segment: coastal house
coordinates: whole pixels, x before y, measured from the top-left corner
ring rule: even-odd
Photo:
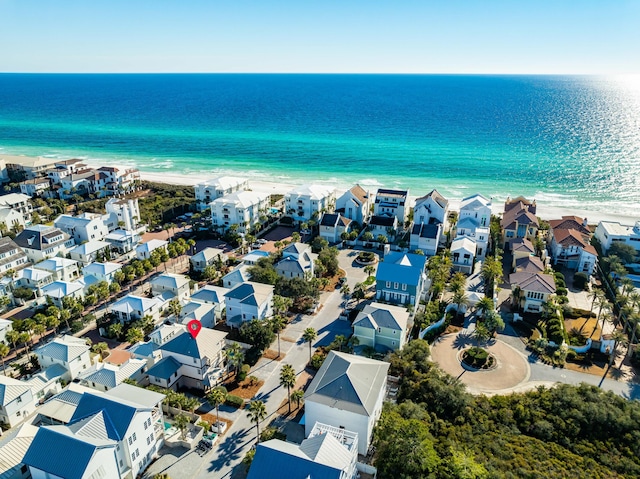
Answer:
[[[6,183],[9,182],[10,178],[9,179],[9,174],[5,158],[2,156],[0,156],[0,184]]]
[[[425,256],[430,257],[436,255],[439,243],[442,236],[442,224],[438,223],[415,223],[411,229],[410,240],[410,249],[414,251],[419,250],[423,252]]]
[[[56,338],[52,341],[35,349],[33,353],[37,356],[39,364],[43,369],[56,364],[60,365],[66,369],[67,373],[62,376],[62,379],[69,381],[74,379],[84,370],[88,369],[91,365],[90,348],[84,339],[66,335]]]
[[[186,326],[181,326],[181,330],[172,338],[159,347],[163,358],[147,371],[150,383],[162,387],[174,389],[183,388],[192,388],[207,391],[211,388],[216,386],[224,371],[224,352],[226,332],[206,328],[202,328],[195,338],[188,332]]]
[[[548,243],[551,254],[551,258],[554,264],[563,265],[572,270],[585,273],[590,276],[594,271],[597,260],[597,252],[594,247],[590,244],[591,238],[591,232],[587,225],[587,220],[576,216],[563,216],[561,219],[549,221],[550,231],[549,229]]]
[[[522,272],[510,273],[509,280],[514,298],[518,297],[518,306],[526,312],[538,313],[542,312],[542,305],[549,301],[550,297],[555,294],[556,290],[555,281],[553,275],[536,272]]]
[[[15,271],[26,266],[28,262],[27,254],[15,243],[15,241],[8,237],[2,237],[0,240],[0,276],[4,276],[7,271],[11,270]]]
[[[207,180],[194,186],[195,191],[196,205],[199,212],[207,209],[212,201],[218,199],[236,192],[245,191],[249,190],[249,184],[247,179],[228,176],[224,176]]]
[[[25,253],[28,259],[33,263],[37,263],[45,259],[57,256],[66,256],[69,250],[74,247],[74,240],[69,235],[58,228],[42,225],[33,225],[28,227],[18,234],[14,241]]]
[[[242,265],[253,266],[257,264],[261,259],[271,257],[269,252],[257,249],[258,250],[253,250],[248,253],[241,258]]]
[[[331,244],[341,241],[341,235],[350,231],[352,220],[343,216],[339,213],[323,213],[319,223],[319,236]]]
[[[23,459],[34,479],[47,478],[136,478],[156,457],[164,442],[164,421],[161,405],[165,395],[126,384],[121,385],[102,393],[98,391],[83,392],[68,425],[41,426]]]
[[[13,326],[13,321],[6,319],[0,318],[0,341],[6,343],[4,344],[9,344],[9,341],[7,341],[6,336],[7,332],[13,329],[12,324]]]
[[[310,245],[303,243],[297,242],[288,245],[282,252],[282,259],[274,265],[276,271],[281,277],[288,278],[309,279],[313,277],[314,273],[314,265],[317,255],[311,252]]]
[[[505,248],[514,238],[526,238],[532,241],[537,235],[539,224],[536,214],[536,204],[535,200],[531,201],[519,195],[518,197],[513,199],[509,198],[505,202],[503,216],[501,220],[501,227],[503,234]]]
[[[28,423],[21,426],[17,429],[13,438],[0,446],[0,479],[32,479],[28,467],[24,465],[22,461],[25,454],[32,442],[38,430],[38,427]]]
[[[248,282],[238,285],[225,294],[227,324],[232,327],[239,328],[243,322],[249,321],[255,319],[267,319],[273,315],[272,305],[274,288],[272,285],[251,282]]]
[[[226,308],[225,295],[229,290],[226,288],[210,285],[206,285],[190,296],[192,301],[210,305],[214,307],[213,311],[216,322],[221,319],[223,310]]]
[[[105,281],[110,284],[113,283],[116,272],[121,270],[123,266],[121,263],[105,262],[92,262],[83,268],[82,271],[84,277],[96,277],[96,282]]]
[[[409,317],[409,313],[405,308],[373,302],[365,306],[358,314],[352,325],[353,329],[353,336],[358,338],[359,344],[372,347],[383,352],[401,349],[404,345],[407,339]]]
[[[310,437],[315,423],[321,423],[358,433],[358,453],[366,456],[372,439],[373,429],[381,414],[383,401],[386,393],[387,374],[390,364],[385,362],[340,352],[333,350],[328,355],[304,395],[305,405],[305,436]]]
[[[152,253],[156,250],[161,250],[166,251],[168,243],[167,241],[156,239],[152,239],[147,242],[139,245],[135,248],[136,250],[136,258],[142,261],[150,258]]]
[[[461,201],[459,215],[459,220],[466,218],[473,218],[478,226],[489,227],[492,208],[492,200],[487,198],[480,194],[475,194],[465,198]]]
[[[79,278],[79,265],[77,261],[70,259],[59,257],[54,257],[35,264],[33,267],[37,269],[51,272],[54,276],[55,280],[71,282]]]
[[[123,229],[127,231],[132,231],[137,229],[140,224],[140,211],[137,197],[134,199],[128,199],[110,198],[105,205],[106,211],[110,218],[106,223],[110,232],[111,232],[117,229]]]
[[[43,196],[46,191],[50,190],[51,186],[51,180],[47,177],[40,177],[26,180],[19,183],[21,193],[30,197],[36,197]]]
[[[535,249],[531,241],[525,238],[519,238],[512,240],[511,244],[512,256],[512,269],[515,269],[517,262],[522,259],[530,257],[535,255]]]
[[[60,199],[66,200],[71,198],[75,195],[86,196],[89,194],[97,192],[96,183],[99,179],[100,174],[95,170],[91,168],[83,168],[85,169],[80,169],[76,172],[60,178],[60,187],[56,190]]]
[[[210,247],[208,247],[190,257],[190,263],[193,271],[202,272],[209,266],[216,266],[218,268],[227,263],[228,259],[228,255],[221,249]]]
[[[69,159],[65,160],[56,160],[51,167],[49,167],[43,172],[46,177],[50,179],[51,183],[55,186],[60,187],[62,178],[86,169],[87,165],[80,159]]]
[[[57,280],[45,286],[41,289],[43,295],[51,300],[56,307],[62,308],[64,304],[63,302],[64,298],[71,298],[81,300],[84,296],[84,285],[77,281],[70,282]]]
[[[471,274],[473,272],[476,253],[476,243],[471,239],[465,236],[460,236],[453,240],[450,249],[451,250],[452,266],[454,270],[467,274]]]
[[[190,291],[190,279],[185,275],[169,273],[164,273],[155,277],[150,281],[151,291],[154,296],[165,295],[166,292],[171,296],[178,299],[185,299],[189,297]]]
[[[419,301],[422,295],[425,285],[426,278],[425,269],[427,258],[426,256],[407,253],[388,253],[378,265],[376,276],[376,299],[395,304],[409,304],[415,306]]]
[[[409,190],[378,189],[375,199],[374,206],[374,215],[380,216],[395,217],[400,225],[403,226],[407,219],[409,211],[411,206],[409,202]]]
[[[130,358],[123,363],[116,365],[106,362],[97,362],[87,369],[81,372],[76,379],[82,385],[100,391],[107,391],[123,383],[126,378],[140,383],[144,378],[147,365],[147,361],[142,359]]]
[[[295,221],[303,222],[312,219],[318,218],[323,211],[334,211],[336,199],[334,188],[326,185],[305,185],[296,188],[286,193],[284,198],[286,214],[291,215]]]
[[[7,155],[2,155],[1,158],[5,161],[9,175],[15,178],[21,178],[26,179],[35,178],[44,174],[46,170],[54,166],[57,160],[53,158],[41,157],[42,156],[35,157]]]
[[[415,200],[415,205],[413,211],[413,218],[414,224],[441,224],[445,230],[447,221],[449,204],[450,202],[435,189],[428,194]]]
[[[228,273],[222,277],[222,284],[224,288],[231,289],[243,283],[250,281],[249,265],[241,264]]]
[[[10,428],[15,426],[29,417],[35,410],[35,402],[31,387],[28,383],[8,377],[4,375],[0,375],[0,423]]]
[[[368,218],[372,203],[371,194],[359,185],[357,184],[336,199],[336,213],[340,213],[344,217],[356,222],[361,226]]]
[[[5,207],[0,206],[0,234],[5,233],[5,234],[9,231],[18,232],[26,226],[25,220],[22,214],[15,210],[11,208]]]
[[[600,221],[595,230],[595,238],[599,241],[603,251],[606,255],[611,245],[617,242],[626,244],[632,246],[637,252],[636,256],[640,255],[640,221],[636,222],[634,226],[628,225],[623,225],[618,222],[604,221]]]
[[[0,195],[0,209],[13,209],[22,215],[24,224],[31,224],[33,209],[30,196],[20,193],[8,193],[10,194]]]
[[[140,181],[140,171],[134,168],[123,168],[104,166],[97,169],[97,171],[100,175],[100,185],[94,190],[101,197],[108,195],[113,196],[119,194],[133,191],[135,184]]]
[[[280,479],[283,471],[287,471],[288,477],[305,478],[344,479],[357,479],[359,476],[357,468],[358,450],[358,433],[320,423],[316,423],[308,437],[300,445],[276,439],[272,439],[258,444],[255,453],[247,479]]]
[[[170,323],[166,322],[157,326],[149,335],[149,340],[158,346],[161,346],[179,334],[181,334],[185,329],[183,325],[176,323]]]
[[[22,287],[30,289],[35,292],[37,297],[41,297],[42,293],[41,289],[46,286],[52,283],[54,280],[53,274],[50,272],[30,267],[28,267],[16,272],[13,279],[15,287]]]
[[[75,243],[79,245],[84,242],[95,241],[103,241],[109,232],[104,216],[90,213],[84,213],[77,216],[67,215],[65,214],[58,216],[54,222],[54,226],[65,232],[74,239]]]
[[[112,245],[113,249],[117,250],[120,254],[124,254],[134,250],[140,241],[140,235],[134,231],[130,230],[117,229],[109,233],[104,239]]]
[[[157,297],[149,298],[128,294],[111,305],[111,311],[119,322],[123,323],[127,323],[132,321],[139,320],[146,316],[150,316],[155,320],[157,320],[161,311],[164,302]]]
[[[224,231],[228,230],[231,226],[236,225],[238,233],[245,234],[260,224],[262,220],[261,219],[266,213],[270,206],[268,194],[254,191],[239,191],[216,199],[210,203],[212,223],[214,228],[218,228]]]
[[[110,257],[111,244],[105,241],[96,241],[92,240],[81,244],[69,250],[69,257],[84,266],[99,260]]]
[[[212,329],[215,325],[217,321],[215,320],[220,316],[217,316],[217,305],[195,301],[189,301],[182,305],[181,312],[176,320],[182,324],[187,325],[192,320],[198,320],[201,324],[203,328],[208,328]]]
[[[368,231],[372,233],[375,239],[380,235],[384,236],[388,238],[392,237],[396,234],[398,226],[398,220],[396,216],[380,215],[372,215],[369,220],[368,227]]]

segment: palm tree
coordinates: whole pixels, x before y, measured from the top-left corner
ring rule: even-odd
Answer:
[[[375,267],[372,265],[368,265],[366,266],[365,266],[363,270],[364,270],[365,274],[367,274],[368,277],[373,275],[375,272]]]
[[[610,304],[606,297],[602,296],[602,297],[598,298],[597,302],[598,310],[598,314],[596,320],[596,327],[595,327],[593,332],[591,333],[593,334],[597,328],[601,315],[603,311],[610,311]],[[603,325],[604,327],[604,322]]]
[[[459,291],[455,292],[452,299],[452,303],[456,305],[456,316],[460,315],[461,311],[460,311],[462,306],[466,306],[469,304],[469,300],[464,291]]]
[[[234,373],[237,374],[237,370],[244,360],[244,355],[241,347],[239,343],[233,342],[225,351],[225,355],[228,363],[234,367]]]
[[[133,327],[128,330],[126,338],[127,340],[130,344],[135,344],[144,340],[144,335],[143,331],[139,328],[138,328]]]
[[[309,343],[309,361],[311,361],[312,349],[312,343],[317,337],[317,332],[314,328],[310,327],[309,327],[304,330],[302,337],[304,341]]]
[[[256,426],[257,440],[258,444],[260,440],[260,434],[259,423],[265,419],[267,415],[266,405],[260,400],[255,400],[250,403],[248,410],[247,417],[250,418],[251,422],[254,422]]]
[[[476,308],[479,312],[482,317],[486,316],[487,313],[495,309],[494,303],[492,298],[485,296],[479,300],[476,304]]]
[[[519,310],[521,306],[521,301],[522,291],[520,287],[520,286],[515,285],[513,288],[511,297],[512,305],[516,310]]]
[[[227,398],[228,394],[226,387],[220,386],[213,389],[207,396],[208,402],[214,406],[216,410],[217,416],[217,423],[219,423],[219,406],[225,402]]]
[[[296,373],[293,367],[289,364],[284,364],[281,370],[280,379],[280,385],[287,388],[288,403],[289,413],[291,413],[291,404],[290,391],[292,387],[294,387],[296,379]]]
[[[181,415],[176,416],[174,420],[174,423],[176,427],[180,430],[181,435],[181,439],[184,439],[186,431],[190,423],[190,419],[185,415],[183,414],[179,414]]]
[[[629,342],[627,335],[623,331],[616,329],[612,334],[611,338],[614,340],[614,344],[613,349],[610,354],[609,365],[612,365],[614,361],[618,346],[621,344],[627,346]],[[620,364],[621,365],[624,359],[624,354]]]
[[[275,315],[271,321],[273,329],[277,336],[278,346],[278,359],[281,355],[280,338],[280,334],[287,324],[285,318],[279,315]]]
[[[290,395],[290,401],[292,400],[296,402],[296,409],[300,409],[300,404],[303,400],[304,396],[304,391],[302,390],[294,390]]]
[[[9,354],[10,350],[9,346],[4,343],[0,343],[0,359],[2,363],[3,372],[6,377],[5,362],[5,357]]]
[[[20,332],[12,329],[6,332],[6,340],[8,340],[12,345],[14,350],[16,350],[16,346],[20,339]]]
[[[106,342],[100,342],[95,344],[91,348],[94,353],[95,353],[100,355],[100,359],[105,357],[105,353],[108,353],[109,349],[109,348]]]
[[[478,348],[488,341],[490,337],[490,333],[488,329],[482,324],[477,324],[472,334],[473,339],[476,341]]]

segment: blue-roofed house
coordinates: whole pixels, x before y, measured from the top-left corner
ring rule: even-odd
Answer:
[[[227,319],[227,324],[238,329],[243,322],[249,321],[255,319],[265,319],[273,315],[272,307],[274,286],[265,284],[252,282],[247,282],[237,286],[229,291],[225,296]]]
[[[358,443],[358,434],[347,430],[319,423],[316,423],[308,438],[297,444],[274,439],[258,444],[256,450],[247,479],[279,479],[283,477],[283,471],[286,471],[286,477],[293,479],[356,479],[358,475],[357,467]]]
[[[250,276],[249,271],[250,266],[242,264],[225,275],[222,279],[222,286],[230,289],[241,284],[250,280]]]
[[[173,338],[159,346],[163,358],[147,371],[150,383],[160,386],[173,388],[186,387],[205,391],[215,386],[221,377],[224,369],[224,352],[226,332],[206,328],[202,328],[194,339],[185,326],[181,326],[181,331],[175,334]]]
[[[209,266],[215,266],[222,267],[228,260],[228,255],[221,249],[208,247],[190,257],[190,261],[193,271],[200,272],[204,271],[205,268]]]
[[[67,335],[57,338],[52,341],[34,350],[34,353],[37,357],[41,367],[46,368],[55,364],[62,365],[68,372],[61,377],[66,381],[74,380],[81,371],[88,369],[91,366],[90,349],[85,340]]]
[[[274,265],[276,272],[281,276],[285,278],[311,279],[314,274],[314,265],[317,255],[312,253],[310,245],[303,243],[298,242],[288,245],[282,252],[282,259]]]
[[[358,338],[359,344],[369,346],[384,351],[401,349],[406,341],[409,328],[409,312],[403,307],[382,304],[374,302],[365,306],[358,314],[352,325],[354,330],[353,335]]]
[[[148,298],[129,294],[111,305],[111,311],[120,322],[123,323],[138,320],[148,315],[155,319],[157,319],[164,303],[160,297]]]
[[[164,442],[164,420],[161,407],[164,395],[126,384],[122,384],[105,393],[94,391],[83,393],[67,426],[42,426],[22,461],[28,465],[34,478],[84,478],[95,477],[114,478],[137,477],[153,460]]]
[[[111,248],[111,244],[105,241],[97,241],[93,240],[80,244],[69,251],[70,258],[77,261],[83,265],[87,265],[97,260],[101,257],[108,256]]]
[[[37,423],[48,425],[64,425],[69,423],[81,398],[85,392],[89,392],[91,390],[77,383],[71,382],[64,390],[48,399],[41,405],[37,409],[38,414]]]
[[[107,438],[100,438],[89,435],[77,434],[67,426],[57,425],[59,426],[43,426],[38,430],[23,459],[23,464],[27,465],[33,479],[81,479],[93,477],[116,478],[124,477],[119,469],[116,450],[117,442]]]
[[[39,428],[31,424],[27,423],[21,426],[16,432],[14,437],[10,440],[6,440],[0,446],[0,479],[31,479],[28,467],[23,464],[23,459],[37,433]]]
[[[216,321],[221,319],[222,313],[226,306],[225,295],[229,290],[223,287],[208,285],[206,285],[199,290],[191,295],[191,301],[197,302],[214,306],[214,313]]]
[[[63,366],[59,364],[54,364],[33,375],[27,382],[31,386],[33,395],[36,400],[41,400],[47,398],[52,395],[60,392],[62,388],[63,377],[67,374],[67,369]]]
[[[122,364],[116,365],[104,362],[99,362],[95,364],[90,368],[81,372],[77,378],[82,385],[101,391],[107,391],[122,383],[126,379],[131,379],[137,382],[142,381],[147,367],[147,360],[131,358]]]
[[[63,308],[63,302],[64,298],[82,299],[84,296],[83,284],[77,281],[70,282],[64,281],[54,281],[41,289],[43,295],[52,300],[53,304],[59,308]]]
[[[185,299],[189,297],[190,291],[190,278],[184,275],[168,273],[164,273],[153,278],[150,282],[152,294],[155,296],[164,295],[164,293],[169,293],[172,297],[180,299]]]
[[[319,223],[319,235],[329,243],[336,243],[341,241],[342,233],[349,233],[351,226],[352,220],[338,213],[323,213]]]
[[[378,265],[376,276],[376,299],[395,304],[409,304],[415,306],[419,301],[423,293],[426,280],[425,268],[427,259],[425,255],[421,255],[406,253],[397,253],[388,253]]]
[[[189,321],[196,319],[200,322],[203,328],[213,328],[216,323],[216,308],[213,304],[202,303],[194,301],[190,301],[182,306],[181,313],[177,319],[182,324],[188,324]]]
[[[57,257],[50,258],[35,264],[33,267],[37,269],[51,272],[54,276],[55,280],[71,282],[77,279],[79,275],[79,269],[78,262],[67,258]]]
[[[167,241],[156,239],[152,239],[146,243],[141,244],[136,247],[136,258],[140,260],[150,259],[152,252],[160,249],[166,251],[168,243]]]
[[[35,404],[31,386],[26,382],[21,381],[0,374],[0,422],[6,426],[12,427],[18,424],[27,418],[35,409]]]
[[[85,277],[90,276],[94,276],[98,281],[105,281],[108,283],[112,283],[114,280],[114,276],[116,272],[122,269],[123,265],[119,263],[107,262],[99,263],[101,262],[93,262],[83,268],[82,272]]]

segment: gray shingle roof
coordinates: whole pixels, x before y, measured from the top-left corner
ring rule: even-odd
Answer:
[[[331,351],[313,380],[305,394],[305,401],[311,401],[326,405],[330,407],[348,411],[367,416],[373,414],[381,390],[385,388],[389,363],[339,352]]]

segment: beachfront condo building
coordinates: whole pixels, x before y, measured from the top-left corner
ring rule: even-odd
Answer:
[[[410,207],[409,201],[409,190],[404,190],[378,189],[375,200],[374,207],[374,215],[379,216],[386,216],[390,217],[395,216],[399,224],[403,226],[407,219]]]
[[[639,256],[640,254],[640,221],[636,222],[634,226],[623,225],[618,222],[601,221],[596,228],[595,235],[602,247],[603,253],[606,253],[613,244],[619,242],[632,246],[636,251]]]
[[[334,210],[336,201],[335,190],[333,187],[322,185],[306,185],[295,188],[285,194],[285,212],[297,221],[303,222],[312,219],[319,219],[321,213],[325,211],[330,212]]]
[[[237,192],[249,190],[249,184],[247,179],[228,176],[224,176],[207,180],[195,186],[196,208],[200,211],[207,209],[212,201]]]
[[[214,200],[210,203],[212,223],[214,227],[226,232],[232,225],[237,225],[237,232],[244,234],[261,223],[261,216],[265,215],[270,205],[269,194],[252,191],[240,191]]]

